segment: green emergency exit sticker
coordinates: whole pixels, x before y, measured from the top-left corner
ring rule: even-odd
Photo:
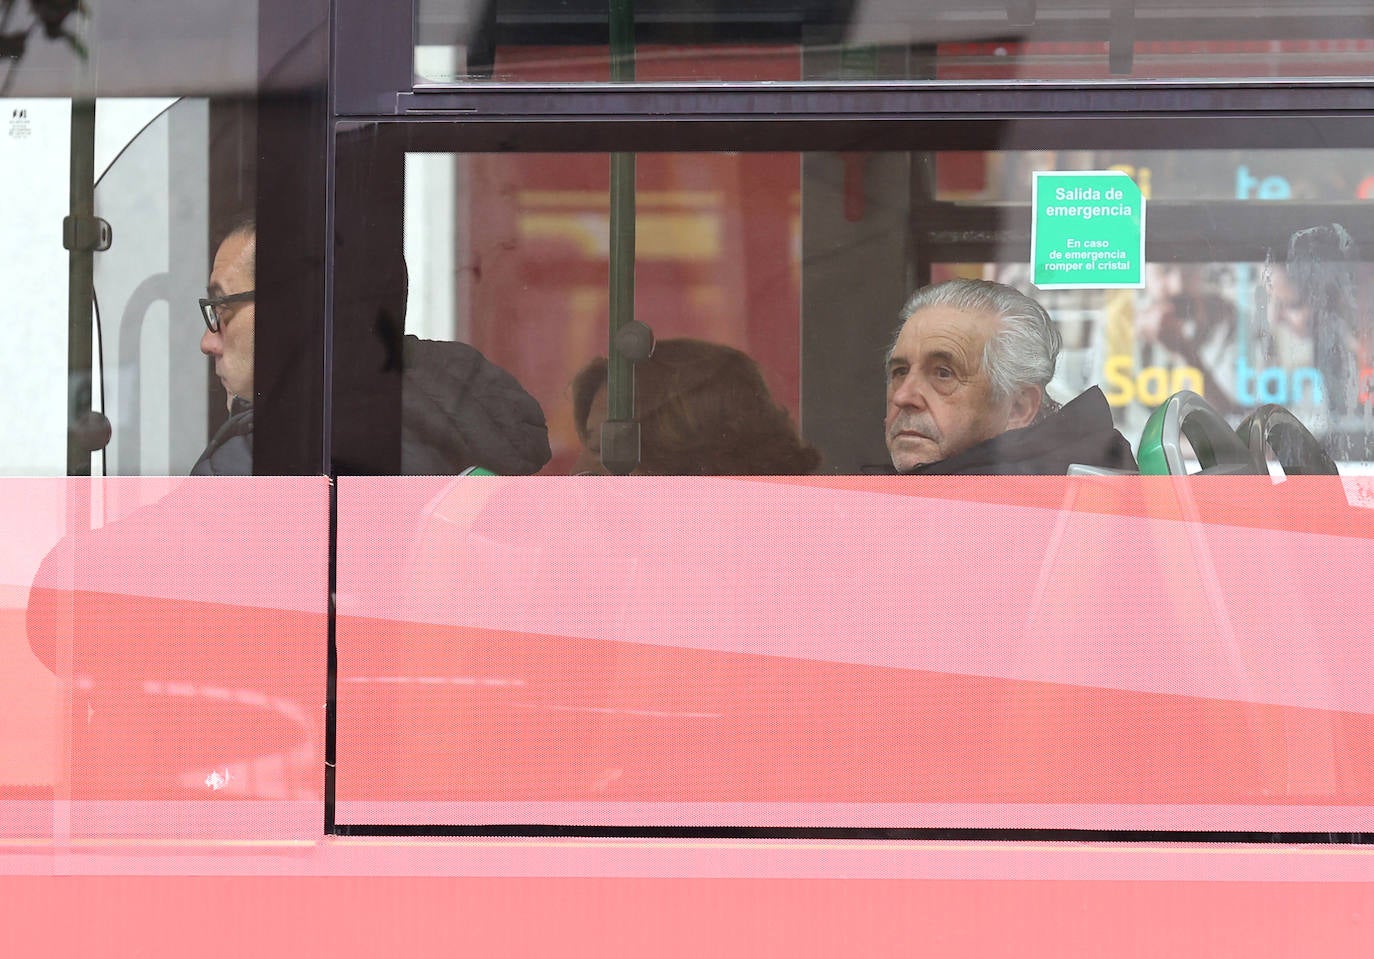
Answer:
[[[1088,289],[1143,288],[1145,200],[1132,178],[1119,171],[1034,172],[1033,185],[1031,263],[1033,284],[1040,289]]]

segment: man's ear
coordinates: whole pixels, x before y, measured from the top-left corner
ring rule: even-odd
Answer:
[[[1011,409],[1007,429],[1014,429],[1021,428],[1031,424],[1040,410],[1042,398],[1042,390],[1036,386],[1026,385],[1013,392]]]

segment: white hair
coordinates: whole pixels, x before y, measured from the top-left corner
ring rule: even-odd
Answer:
[[[917,311],[928,307],[941,306],[968,312],[995,315],[1000,319],[1000,326],[984,347],[982,365],[988,374],[995,400],[1003,400],[1023,386],[1033,386],[1042,391],[1053,377],[1062,341],[1060,334],[1044,307],[1030,297],[1007,285],[985,280],[959,278],[918,289],[901,309],[899,326],[887,353],[888,360],[905,323]]]

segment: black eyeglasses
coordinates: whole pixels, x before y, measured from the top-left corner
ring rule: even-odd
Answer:
[[[228,312],[225,308],[229,305],[253,300],[256,292],[251,290],[234,294],[208,298],[202,298],[198,300],[204,322],[211,333],[220,333],[221,325],[221,317]]]

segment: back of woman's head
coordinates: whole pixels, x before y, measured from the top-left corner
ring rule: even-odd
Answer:
[[[786,409],[773,399],[754,360],[734,348],[693,339],[671,339],[658,342],[651,358],[635,365],[636,419],[641,424],[641,473],[659,475],[775,475],[812,473],[819,467],[820,454],[797,434]],[[574,412],[579,433],[586,442],[591,402],[606,383],[606,361],[598,358],[580,372],[573,383]]]

